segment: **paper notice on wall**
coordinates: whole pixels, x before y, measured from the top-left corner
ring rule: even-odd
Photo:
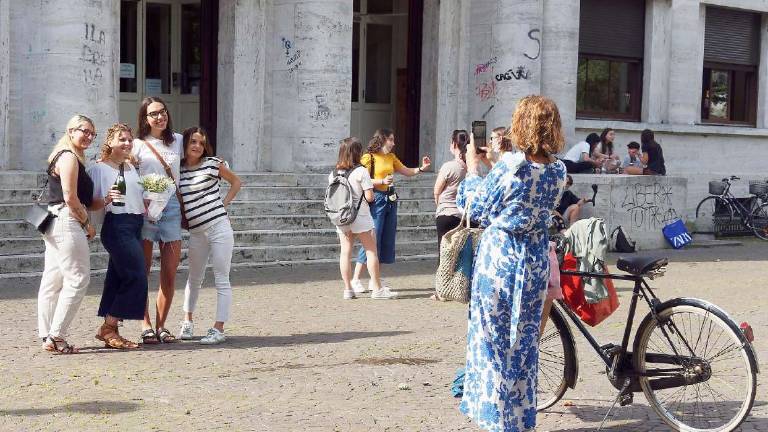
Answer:
[[[153,95],[157,95],[162,93],[162,79],[154,78],[145,78],[145,94],[149,96]]]
[[[134,79],[135,77],[135,64],[129,63],[120,63],[120,73],[119,77],[122,79]]]

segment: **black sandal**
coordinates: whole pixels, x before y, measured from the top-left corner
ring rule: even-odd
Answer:
[[[170,331],[165,328],[158,328],[157,331],[157,340],[161,343],[173,343],[177,342],[177,338],[172,334],[171,335]]]
[[[154,329],[150,328],[148,329],[147,329],[142,332],[140,337],[142,341],[142,344],[155,344],[159,343],[159,340],[157,334],[156,334]]]

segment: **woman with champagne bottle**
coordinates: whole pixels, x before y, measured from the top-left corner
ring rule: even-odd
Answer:
[[[395,241],[397,225],[397,197],[393,183],[393,176],[395,172],[408,177],[417,175],[427,170],[431,164],[429,156],[423,156],[421,166],[414,168],[410,168],[404,165],[393,152],[395,144],[395,139],[393,131],[389,129],[383,128],[377,130],[368,145],[367,152],[361,159],[361,164],[368,169],[374,186],[374,201],[370,208],[375,227],[379,260],[381,264],[392,264],[395,260]],[[363,293],[367,291],[373,291],[370,298],[379,299],[391,299],[397,297],[397,293],[390,290],[383,281],[384,285],[382,289],[374,291],[373,281],[365,288],[359,279],[366,266],[366,251],[361,247],[351,283],[354,293]]]
[[[94,182],[94,195],[92,208],[105,210],[104,222],[101,231],[102,244],[109,254],[109,261],[98,316],[104,317],[104,322],[97,332],[95,338],[104,342],[106,347],[121,349],[134,349],[140,347],[136,343],[123,338],[118,331],[118,320],[143,320],[146,305],[148,288],[141,237],[143,223],[144,203],[138,174],[132,154],[133,138],[130,128],[124,124],[116,124],[109,128],[105,141],[102,146],[99,161],[90,168],[89,173]]]

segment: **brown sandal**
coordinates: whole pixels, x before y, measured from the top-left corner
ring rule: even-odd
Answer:
[[[45,349],[55,354],[78,354],[79,350],[72,345],[68,344],[65,340],[61,339],[57,339],[53,337],[49,336],[46,341],[46,345]]]
[[[99,329],[95,337],[96,339],[104,342],[106,348],[123,349],[133,349],[140,348],[138,344],[132,341],[126,339],[119,335],[118,330],[118,326],[114,326],[110,325],[105,322]]]

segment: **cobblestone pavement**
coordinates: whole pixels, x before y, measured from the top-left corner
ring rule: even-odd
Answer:
[[[43,352],[36,337],[36,283],[0,287],[0,316],[4,317],[0,337],[0,431],[65,430],[121,430],[384,431],[473,431],[478,429],[458,412],[448,389],[457,368],[462,367],[466,326],[466,306],[430,301],[434,262],[413,262],[385,269],[386,281],[404,295],[398,301],[375,301],[365,298],[344,302],[336,266],[264,269],[234,272],[233,320],[227,329],[227,344],[206,347],[194,342],[151,347],[132,352],[105,351],[92,337],[99,323],[96,315],[101,279],[96,278],[72,328],[71,341],[84,348],[80,355],[56,356]],[[661,298],[688,296],[708,299],[730,312],[736,321],[749,321],[755,329],[757,355],[763,360],[757,400],[743,431],[768,431],[768,400],[766,376],[768,353],[766,282],[768,245],[746,240],[743,247],[662,251],[673,259],[666,276],[653,282]],[[594,356],[580,340],[581,373],[577,388],[546,413],[540,414],[538,431],[596,431],[616,393],[606,380]],[[633,406],[614,409],[604,431],[646,431],[667,430],[638,393]],[[619,340],[628,302],[626,283],[618,283],[623,307],[594,331],[601,340]],[[203,334],[214,314],[215,291],[207,280],[197,315],[197,334]],[[168,327],[178,332],[183,291],[178,290]],[[130,321],[122,330],[126,336],[138,336],[139,324]],[[185,274],[176,283],[181,289]]]

